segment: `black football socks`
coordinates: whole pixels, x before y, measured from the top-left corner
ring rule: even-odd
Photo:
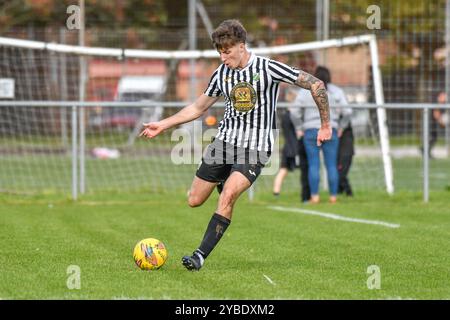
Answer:
[[[209,223],[200,246],[196,251],[196,253],[200,253],[203,258],[207,258],[208,256],[220,240],[223,235],[230,224],[231,220],[227,219],[227,218],[216,213],[215,212]]]

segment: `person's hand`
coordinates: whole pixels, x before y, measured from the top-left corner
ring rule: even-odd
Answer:
[[[343,129],[341,128],[339,128],[337,132],[338,137],[341,138],[343,134]]]
[[[299,138],[303,137],[304,133],[302,130],[297,130],[296,133],[297,139],[301,139]]]
[[[446,94],[446,92],[440,92],[437,99],[438,101],[438,103],[442,104],[446,103],[447,99]]]
[[[145,123],[143,124],[144,128],[140,134],[139,136],[141,137],[143,136],[148,138],[152,138],[158,135],[162,132],[164,131],[164,129],[160,122],[153,122],[151,123]]]
[[[322,125],[318,132],[317,139],[317,146],[321,146],[323,144],[321,143],[331,139],[332,133],[332,129],[330,124],[329,123],[325,123],[327,124]]]

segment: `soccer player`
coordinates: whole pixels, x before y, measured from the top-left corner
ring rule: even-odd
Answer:
[[[269,159],[274,144],[275,113],[280,81],[310,90],[319,110],[322,124],[317,137],[318,146],[331,138],[328,98],[323,82],[309,74],[276,61],[257,56],[246,48],[246,30],[238,20],[224,20],[212,34],[212,41],[220,56],[222,63],[213,74],[206,90],[191,104],[185,107],[174,115],[160,121],[146,124],[140,135],[151,139],[172,127],[195,120],[204,114],[221,96],[225,96],[225,105],[224,116],[218,127],[218,132],[214,140],[207,148],[192,183],[188,198],[189,207],[198,207],[206,201],[218,183],[224,182],[219,198],[216,211],[211,218],[199,247],[192,254],[182,258],[183,265],[189,270],[199,270],[203,265],[205,260],[217,244],[230,224],[234,205],[239,196],[252,185]]]

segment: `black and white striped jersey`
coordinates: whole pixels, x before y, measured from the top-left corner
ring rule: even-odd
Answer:
[[[221,95],[225,96],[225,110],[223,120],[220,122],[216,138],[236,146],[261,151],[271,152],[274,144],[274,129],[276,129],[276,105],[279,93],[279,85],[281,81],[292,84],[298,79],[299,70],[280,62],[257,56],[252,53],[247,66],[239,70],[232,70],[222,63],[214,72],[204,94],[213,97],[217,97]]]

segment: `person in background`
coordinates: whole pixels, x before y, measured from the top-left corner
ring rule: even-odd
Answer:
[[[444,110],[438,109],[433,109],[432,112],[430,132],[429,149],[429,155],[431,159],[432,157],[432,150],[434,147],[437,141],[438,137],[438,133],[439,127],[444,128],[445,128],[446,122],[446,115]],[[444,90],[437,95],[437,103],[441,104],[445,104],[447,101],[446,94]]]
[[[313,109],[314,102],[307,96],[307,91],[300,89],[295,100],[295,104],[301,107],[296,117],[296,128],[299,137],[303,135],[303,140],[306,152],[308,164],[308,180],[311,194],[310,203],[320,203],[319,193],[320,171],[320,149],[323,152],[327,173],[329,193],[329,202],[334,203],[337,201],[337,196],[339,184],[338,159],[339,143],[338,132],[343,130],[342,124],[348,123],[350,115],[349,111],[342,112],[341,108],[330,108],[330,121],[332,128],[332,138],[320,146],[314,143],[314,140],[320,127],[320,114]],[[318,66],[315,72],[315,76],[319,79],[323,81],[327,89],[330,105],[346,104],[346,102],[343,90],[331,83],[331,76],[329,71],[326,67]]]
[[[354,136],[351,121],[352,109],[343,107],[339,109],[340,113],[338,136],[339,140],[338,157],[338,171],[339,175],[338,194],[344,194],[351,197],[353,196],[353,191],[348,176],[354,154]],[[344,93],[342,89],[335,85],[330,83],[330,87],[332,87],[334,103],[341,105],[347,105],[348,103]]]
[[[284,112],[281,118],[281,127],[284,140],[284,145],[282,151],[280,169],[275,178],[273,188],[273,193],[276,197],[280,194],[283,182],[287,175],[298,167],[300,167],[300,174],[301,192],[300,196],[302,202],[307,202],[310,198],[310,192],[307,174],[308,170],[306,154],[302,135],[297,133],[295,128],[295,124],[298,120],[295,116],[298,108],[287,108]],[[295,100],[296,95],[294,91],[289,88],[286,91],[286,101],[291,102]]]
[[[288,174],[288,173],[293,171],[296,167],[297,147],[297,139],[295,129],[290,116],[290,109],[285,109],[281,117],[281,128],[284,139],[284,145],[282,149],[281,156],[281,160],[280,169],[277,174],[275,178],[273,188],[273,192],[274,196],[279,196],[282,186],[284,180]]]

